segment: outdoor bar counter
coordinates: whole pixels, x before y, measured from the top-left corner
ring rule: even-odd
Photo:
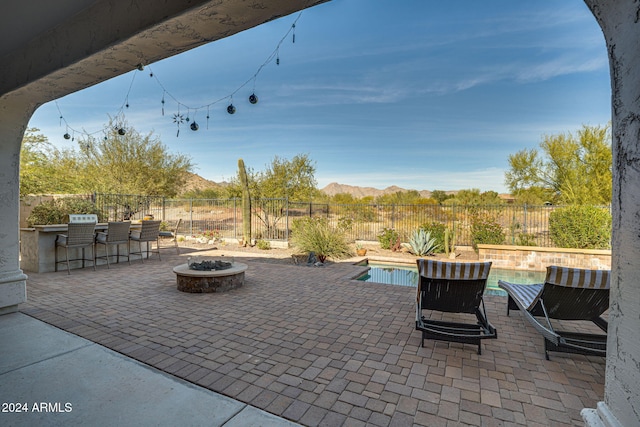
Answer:
[[[20,229],[20,268],[25,271],[29,271],[39,273],[51,272],[55,271],[55,242],[57,234],[65,234],[68,229],[68,224],[52,224],[50,225],[36,225],[33,227]],[[81,256],[81,249],[69,249],[69,255],[71,259],[78,258]],[[108,228],[108,223],[97,223],[95,232],[104,231]],[[83,262],[74,260],[71,264],[71,268],[81,268]],[[60,247],[59,252],[59,260],[65,260],[64,249]],[[139,229],[142,224],[132,222],[131,227],[132,230]],[[97,259],[97,265],[106,264],[105,259]],[[66,270],[66,265],[60,264],[59,270]],[[91,256],[89,247],[85,249],[87,256]],[[92,264],[89,262],[84,265],[91,268]],[[100,254],[103,253],[104,248],[100,248]],[[123,252],[121,246],[121,254],[126,252],[126,248]]]

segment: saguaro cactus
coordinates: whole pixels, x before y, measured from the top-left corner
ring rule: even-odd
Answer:
[[[456,235],[455,231],[448,228],[446,228],[444,234],[444,247],[445,253],[449,258],[454,259],[456,258],[455,252],[456,240]]]
[[[242,186],[242,201],[243,235],[243,246],[251,245],[251,201],[247,175],[243,159],[239,159],[238,162],[239,175]]]

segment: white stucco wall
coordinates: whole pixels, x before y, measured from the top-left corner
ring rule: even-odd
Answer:
[[[26,301],[26,278],[19,266],[19,241],[18,237],[19,229],[15,227],[19,222],[19,159],[21,142],[25,127],[33,111],[32,107],[16,99],[0,99],[0,209],[0,314],[16,311],[19,304]]]
[[[584,411],[586,425],[615,425],[616,420],[623,426],[640,426],[640,216],[640,5],[637,1],[625,0],[585,0],[603,29],[609,55],[612,88],[613,178],[613,190],[612,211],[613,215],[611,303],[608,332],[605,396],[597,411]]]

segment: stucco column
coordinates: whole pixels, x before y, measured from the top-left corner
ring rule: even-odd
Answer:
[[[19,171],[21,142],[26,127],[34,109],[7,97],[1,97],[0,102],[0,315],[16,311],[19,304],[26,301],[26,281],[27,277],[20,268],[19,263]]]
[[[633,0],[585,0],[602,28],[605,38],[609,56],[612,89],[613,177],[612,272],[604,402],[599,402],[596,409],[584,409],[582,414],[587,426],[640,426],[640,4]]]

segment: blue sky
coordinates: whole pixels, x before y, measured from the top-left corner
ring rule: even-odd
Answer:
[[[28,126],[38,128],[59,148],[76,144],[62,138],[68,127],[77,141],[83,132],[99,132],[127,101],[130,107],[123,109],[127,122],[143,135],[151,131],[173,152],[191,156],[198,174],[217,183],[236,175],[237,159],[243,158],[247,166],[262,171],[276,155],[289,159],[298,154],[306,154],[314,161],[319,188],[332,182],[381,188],[393,185],[416,190],[454,190],[474,188],[505,192],[504,173],[508,168],[508,155],[525,148],[538,147],[543,136],[576,131],[584,125],[606,125],[611,119],[609,70],[603,34],[582,0],[491,1],[459,0],[449,2],[417,0],[335,0],[303,11],[295,26],[295,44],[290,33],[278,47],[279,66],[274,59],[262,68],[255,79],[256,106],[247,101],[255,86],[252,77],[272,54],[299,14],[294,14],[176,56],[65,97],[38,108]],[[183,122],[178,137],[173,115],[179,112],[200,124],[195,133]],[[227,96],[233,93],[236,115],[227,114]],[[61,123],[58,106],[66,122]],[[163,94],[165,115],[161,112]]]

